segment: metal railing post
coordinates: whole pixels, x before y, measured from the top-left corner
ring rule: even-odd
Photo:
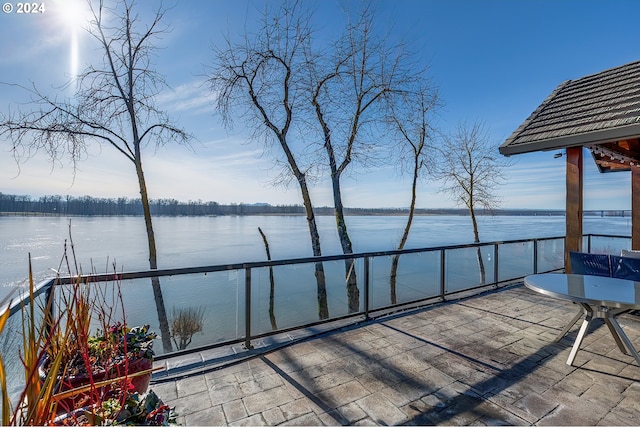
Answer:
[[[370,300],[370,276],[369,272],[370,264],[370,259],[367,255],[364,258],[364,287],[365,285],[364,294],[365,316],[365,320],[369,320]]]
[[[497,243],[495,244],[494,245],[494,284],[497,284],[499,280],[499,244]]]
[[[440,295],[443,300],[445,300],[446,289],[445,286],[446,275],[445,271],[446,267],[446,263],[445,256],[446,258],[446,253],[445,249],[441,249],[440,252],[441,254],[440,259],[441,263],[440,270]]]
[[[252,349],[253,347],[251,344],[251,268],[247,267],[245,270],[245,349]]]
[[[538,240],[534,238],[533,243],[533,274],[537,274],[538,272]]]

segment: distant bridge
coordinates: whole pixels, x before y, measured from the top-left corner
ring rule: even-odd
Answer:
[[[584,210],[584,216],[589,216],[610,217],[631,217],[631,210]]]

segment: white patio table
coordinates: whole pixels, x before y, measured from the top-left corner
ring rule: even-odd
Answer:
[[[559,341],[580,318],[584,316],[584,319],[574,343],[566,364],[572,365],[591,321],[596,318],[600,318],[604,320],[620,350],[625,354],[631,354],[640,366],[640,356],[616,319],[618,315],[628,310],[635,310],[640,309],[640,282],[600,276],[568,274],[546,273],[548,274],[537,274],[525,277],[524,282],[525,286],[535,291],[555,298],[572,301],[580,305],[581,309],[568,325],[560,332],[555,341]]]

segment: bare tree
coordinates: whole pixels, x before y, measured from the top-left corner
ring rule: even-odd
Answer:
[[[211,90],[218,95],[216,107],[225,124],[231,128],[235,119],[242,119],[253,132],[253,138],[276,142],[285,158],[283,176],[285,181],[293,178],[298,184],[304,204],[313,255],[322,256],[319,234],[309,190],[308,175],[312,167],[304,167],[300,162],[300,154],[291,140],[294,113],[301,109],[303,85],[300,80],[306,73],[307,64],[304,54],[311,37],[309,18],[302,13],[298,2],[282,4],[274,14],[267,10],[263,13],[260,27],[255,34],[245,33],[243,42],[234,44],[229,39],[223,49],[214,48],[215,64],[208,72]],[[329,314],[323,263],[316,263],[315,268],[320,319],[327,319]]]
[[[397,146],[400,170],[411,175],[411,197],[407,221],[397,249],[403,250],[408,239],[414,216],[417,197],[418,180],[425,174],[433,171],[433,158],[428,151],[433,151],[433,146],[430,145],[434,131],[431,121],[432,112],[438,105],[437,93],[435,89],[428,86],[424,80],[416,92],[404,94],[402,103],[395,103],[391,104],[390,120],[398,134],[399,140]],[[397,294],[396,290],[397,274],[400,255],[395,255],[392,259],[390,279],[390,298],[391,304],[397,304]]]
[[[159,146],[169,143],[188,143],[190,136],[171,122],[166,113],[158,109],[155,101],[158,94],[166,85],[162,77],[152,68],[151,59],[156,48],[155,40],[167,30],[161,26],[165,11],[159,8],[148,25],[141,22],[135,11],[135,1],[121,0],[116,7],[107,7],[101,0],[95,8],[89,1],[93,17],[88,30],[100,47],[102,54],[102,63],[89,65],[76,79],[74,96],[68,100],[44,94],[34,85],[24,88],[31,96],[31,111],[16,110],[0,117],[0,136],[11,140],[14,155],[18,161],[39,151],[45,151],[54,161],[68,156],[74,168],[91,143],[105,144],[115,149],[133,164],[137,177],[147,231],[150,269],[157,269],[157,252],[142,159],[142,148],[149,143]],[[171,336],[159,279],[155,278],[152,283],[164,350],[171,351]]]
[[[489,133],[482,122],[476,121],[471,124],[461,122],[450,136],[445,136],[440,151],[442,162],[435,175],[444,181],[441,191],[446,193],[459,204],[466,206],[469,211],[473,225],[474,243],[480,242],[477,218],[477,207],[491,211],[499,206],[500,200],[495,191],[498,186],[504,182],[504,169],[511,164],[508,159],[498,155],[497,147],[492,141]],[[480,272],[481,285],[486,282],[485,268],[480,248],[478,248],[478,261]]]
[[[176,346],[176,350],[184,350],[191,344],[193,336],[198,332],[202,332],[204,323],[205,311],[204,307],[183,307],[177,310],[174,306],[171,322],[171,336]]]
[[[311,65],[309,86],[311,93],[311,102],[322,137],[322,146],[326,157],[323,163],[328,163],[332,187],[335,216],[339,239],[344,254],[350,254],[354,251],[345,220],[341,181],[348,167],[356,161],[363,166],[371,166],[380,145],[375,141],[386,142],[377,132],[386,124],[385,103],[399,101],[399,97],[385,96],[385,94],[406,90],[406,86],[415,79],[419,72],[414,71],[414,65],[402,44],[391,45],[388,38],[376,33],[374,26],[375,14],[370,5],[359,11],[355,22],[348,21],[346,29],[331,49],[332,54],[328,57],[320,52],[306,52]],[[354,260],[346,260],[345,265],[349,312],[359,311],[359,291],[357,285]]]

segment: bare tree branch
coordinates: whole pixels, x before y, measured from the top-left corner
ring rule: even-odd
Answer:
[[[40,92],[34,84],[32,88],[21,87],[31,96],[30,110],[0,113],[0,137],[11,140],[13,156],[18,162],[43,150],[55,163],[67,157],[76,171],[77,163],[85,157],[89,145],[106,143],[134,164],[143,206],[148,239],[150,268],[157,269],[157,253],[145,177],[142,165],[142,148],[149,141],[153,141],[156,147],[169,143],[189,144],[191,135],[171,122],[167,114],[156,106],[156,96],[167,86],[163,79],[151,66],[151,59],[156,49],[156,39],[168,30],[160,25],[165,13],[161,6],[146,27],[137,17],[134,0],[120,0],[112,7],[107,7],[102,0],[95,6],[88,0],[93,17],[88,30],[101,48],[103,64],[89,64],[75,80],[75,93],[70,99],[58,100]],[[159,282],[156,278],[153,287],[165,351],[171,351],[170,333]]]
[[[497,146],[493,144],[489,133],[482,122],[476,121],[471,124],[465,123],[459,123],[451,135],[445,136],[439,154],[443,161],[436,173],[437,177],[444,182],[441,191],[447,193],[453,200],[469,209],[474,225],[474,240],[479,243],[479,238],[475,216],[475,208],[480,207],[491,211],[500,205],[500,199],[495,192],[496,188],[505,181],[504,169],[512,164],[508,159],[498,155]]]
[[[229,39],[223,49],[214,48],[215,65],[208,70],[209,81],[212,92],[218,95],[216,108],[224,124],[229,127],[241,119],[253,133],[253,139],[266,141],[268,147],[272,140],[278,145],[286,161],[282,176],[297,182],[301,193],[306,213],[313,256],[321,256],[320,239],[310,194],[307,172],[313,168],[301,165],[300,158],[305,149],[296,150],[291,136],[294,114],[301,110],[302,92],[306,89],[301,83],[301,78],[307,74],[304,53],[308,48],[311,31],[308,15],[303,13],[299,2],[284,2],[276,12],[267,9],[262,15],[261,25],[256,34],[245,34],[242,42],[234,44]],[[316,263],[316,272],[319,318],[324,319],[329,316],[323,263]]]

